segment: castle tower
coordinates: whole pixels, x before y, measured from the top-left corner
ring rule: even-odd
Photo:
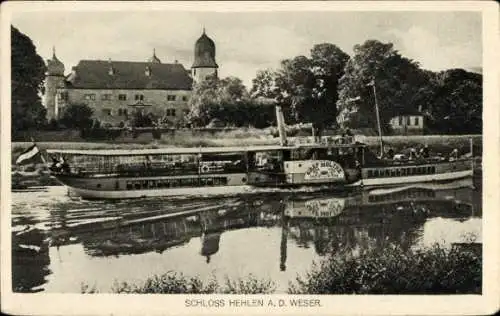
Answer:
[[[206,34],[203,28],[203,33],[201,37],[197,40],[195,44],[194,55],[194,62],[191,68],[193,78],[195,83],[202,81],[211,76],[217,76],[218,65],[215,60],[215,44]]]
[[[53,48],[53,54],[52,59],[47,59],[47,69],[45,81],[45,85],[44,104],[47,109],[47,119],[50,120],[54,118],[57,119],[58,114],[57,107],[57,88],[63,87],[64,83],[64,72],[65,68],[63,63],[57,59],[55,52],[55,48]]]

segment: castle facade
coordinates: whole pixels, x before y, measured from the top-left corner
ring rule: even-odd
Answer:
[[[152,56],[144,62],[101,60],[82,60],[73,68],[69,74],[65,74],[65,66],[57,57],[54,49],[52,58],[47,61],[47,68],[45,84],[44,104],[47,109],[48,120],[60,118],[65,107],[71,104],[86,104],[94,110],[94,117],[103,123],[108,123],[116,126],[126,122],[135,111],[141,111],[145,113],[151,113],[165,121],[175,123],[183,119],[189,111],[188,102],[192,94],[193,84],[205,80],[208,76],[218,76],[218,67],[215,57],[215,43],[204,32],[196,42],[194,49],[194,62],[189,70],[176,61],[172,63],[162,63],[154,51]]]

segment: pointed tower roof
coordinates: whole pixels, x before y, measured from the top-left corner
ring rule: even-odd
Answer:
[[[161,63],[160,59],[156,56],[155,52],[155,48],[153,48],[153,56],[148,59],[148,62],[156,64],[161,64]]]
[[[52,50],[52,54],[53,52],[52,58],[47,60],[47,74],[50,75],[59,75],[63,76],[65,68],[64,69],[64,64],[57,58],[55,48],[53,45]]]
[[[200,38],[196,41],[195,46],[195,55],[194,62],[192,68],[219,68],[215,60],[216,50],[214,41],[207,36],[204,27],[203,32]]]

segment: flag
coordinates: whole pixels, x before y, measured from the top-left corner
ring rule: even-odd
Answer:
[[[34,158],[40,155],[40,152],[36,144],[33,144],[32,146],[27,149],[22,153],[20,155],[17,159],[15,164],[19,164],[29,162],[34,160]]]

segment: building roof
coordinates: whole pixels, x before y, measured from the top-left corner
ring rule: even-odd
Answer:
[[[191,68],[219,68],[215,60],[216,51],[215,44],[212,39],[210,39],[205,33],[204,29],[202,36],[196,41],[194,50],[195,54],[194,62]]]
[[[53,52],[52,59],[48,59],[47,62],[47,73],[50,75],[58,75],[63,76],[64,74],[64,65],[57,57],[55,52],[55,48],[53,46]]]
[[[168,64],[145,62],[113,61],[91,60],[81,60],[76,67],[73,67],[73,73],[67,77],[67,86],[75,88],[100,89],[150,89],[173,90],[191,90],[193,81],[188,72],[183,65],[176,63]],[[150,69],[150,75],[146,75],[146,69]]]

